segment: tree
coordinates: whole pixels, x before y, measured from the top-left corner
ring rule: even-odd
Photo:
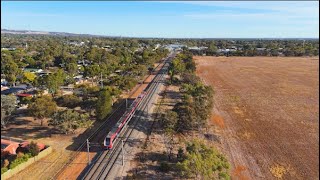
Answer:
[[[16,100],[17,100],[15,96],[9,95],[1,95],[1,127],[4,127],[4,129],[9,122],[11,118],[10,117],[16,108]]]
[[[165,114],[162,115],[161,121],[164,128],[165,129],[170,129],[174,130],[176,127],[178,118],[178,114],[175,112],[171,110],[172,111],[169,111]]]
[[[78,67],[76,63],[69,63],[66,65],[66,69],[68,73],[71,77],[75,77],[74,76],[77,72],[78,71]]]
[[[49,125],[51,125],[53,126],[60,131],[66,134],[67,134],[70,132],[74,133],[76,129],[83,126],[89,119],[89,113],[81,114],[73,110],[67,109],[68,110],[60,111],[59,111],[53,114],[52,118],[49,121]]]
[[[100,67],[97,65],[90,65],[85,67],[84,76],[87,77],[92,78],[92,85],[93,83],[93,79],[97,76],[99,75],[100,71]]]
[[[32,157],[33,155],[33,157],[38,155],[40,151],[39,147],[38,147],[37,143],[36,143],[32,141],[31,142],[28,146],[28,150],[31,154]]]
[[[24,72],[23,75],[22,81],[26,83],[33,83],[35,81],[36,77],[37,76],[33,73],[29,72]]]
[[[193,141],[187,144],[186,150],[187,152],[185,158],[182,162],[177,162],[177,166],[182,176],[189,178],[202,179],[230,179],[229,172],[230,165],[225,157],[214,148],[202,142],[197,140],[193,140]]]
[[[111,96],[109,91],[105,89],[101,89],[98,96],[98,100],[96,106],[96,112],[97,120],[101,120],[100,121],[104,120],[111,111],[112,109],[112,96]]]
[[[58,104],[62,106],[64,106],[70,108],[74,108],[78,106],[79,106],[79,104],[81,101],[82,100],[78,97],[74,95],[65,95],[60,98],[59,99],[57,102],[59,102]]]
[[[30,103],[29,109],[30,115],[31,115],[41,120],[41,127],[43,124],[43,119],[47,117],[51,117],[56,111],[57,110],[57,106],[55,102],[53,101],[52,97],[48,95],[43,95],[45,96],[38,97],[31,105]]]
[[[47,86],[47,87],[51,93],[56,94],[59,88],[59,87],[63,85],[66,78],[66,74],[65,73],[62,69],[58,69],[55,73],[50,74],[45,78],[45,82]]]
[[[21,72],[21,71],[18,67],[18,66],[14,61],[10,60],[9,62],[4,65],[3,70],[4,75],[5,73],[6,79],[7,81],[14,86],[15,86],[15,83],[17,79],[17,77]]]

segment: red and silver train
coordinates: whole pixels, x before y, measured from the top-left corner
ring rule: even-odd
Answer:
[[[136,109],[140,103],[147,93],[145,91],[141,93],[133,102],[116,124],[107,135],[103,143],[103,147],[107,149],[111,149],[113,146],[113,144],[120,133],[125,125],[128,123],[134,114]]]

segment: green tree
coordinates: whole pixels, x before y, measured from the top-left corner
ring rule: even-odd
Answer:
[[[15,86],[15,81],[16,83],[17,77],[20,73],[21,75],[21,69],[19,69],[17,64],[13,61],[11,60],[5,64],[3,68],[3,72],[6,77],[6,80],[11,84],[14,86]]]
[[[176,112],[172,111],[168,111],[166,114],[162,114],[161,122],[165,129],[170,129],[174,130],[176,127],[178,119],[178,114]]]
[[[31,152],[31,156],[33,156],[33,157],[38,155],[40,151],[39,147],[38,147],[37,143],[36,143],[33,141],[32,140],[28,146],[28,150],[30,154]]]
[[[112,96],[111,96],[109,91],[105,89],[101,89],[98,96],[98,100],[96,106],[96,112],[97,120],[101,120],[100,121],[104,120],[111,111],[112,109]]]
[[[92,78],[92,84],[93,84],[95,77],[99,75],[100,71],[100,69],[99,65],[90,65],[85,67],[84,76],[87,77]]]
[[[17,100],[15,96],[11,95],[1,95],[1,127],[4,127],[4,129],[9,122],[10,122],[12,113],[13,113],[16,108],[16,100]]]
[[[33,73],[31,72],[24,72],[23,75],[22,81],[26,83],[31,83],[32,84],[35,80],[37,76]]]
[[[193,140],[193,141],[187,144],[186,150],[187,152],[185,158],[182,162],[177,162],[177,166],[182,176],[189,178],[202,179],[230,179],[229,172],[230,165],[225,157],[214,148],[203,143],[197,140]]]
[[[43,95],[45,96],[38,97],[33,103],[29,105],[29,109],[30,115],[31,115],[41,120],[41,127],[43,124],[43,119],[47,117],[51,117],[57,110],[57,106],[55,102],[53,101],[52,97],[48,95]]]
[[[52,118],[49,121],[49,125],[53,126],[57,129],[63,133],[67,134],[71,132],[74,133],[76,129],[77,129],[81,127],[88,122],[89,118],[89,114],[85,113],[86,114],[81,114],[73,110],[67,109],[68,110],[60,111],[59,111],[53,114]]]
[[[79,104],[81,101],[82,100],[78,97],[74,95],[65,95],[61,97],[60,97],[58,101],[57,101],[59,105],[60,106],[64,106],[70,108],[74,108],[78,106],[79,106]]]
[[[47,87],[51,93],[56,94],[60,87],[61,86],[63,85],[66,78],[66,74],[65,73],[62,69],[58,69],[55,73],[50,74],[45,78],[45,82],[47,86]]]
[[[66,70],[71,77],[74,77],[76,74],[78,70],[78,67],[76,63],[68,63],[66,66]]]

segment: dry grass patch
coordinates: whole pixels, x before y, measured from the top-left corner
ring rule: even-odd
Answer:
[[[285,174],[287,173],[288,169],[286,167],[279,164],[275,164],[270,167],[270,171],[274,177],[281,179],[282,179]]]

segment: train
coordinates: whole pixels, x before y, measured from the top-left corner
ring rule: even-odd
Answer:
[[[104,140],[103,143],[103,148],[108,150],[112,149],[113,145],[113,144],[125,126],[130,120],[134,114],[136,109],[147,93],[146,91],[143,91],[133,102],[123,115],[111,130],[107,135]]]

